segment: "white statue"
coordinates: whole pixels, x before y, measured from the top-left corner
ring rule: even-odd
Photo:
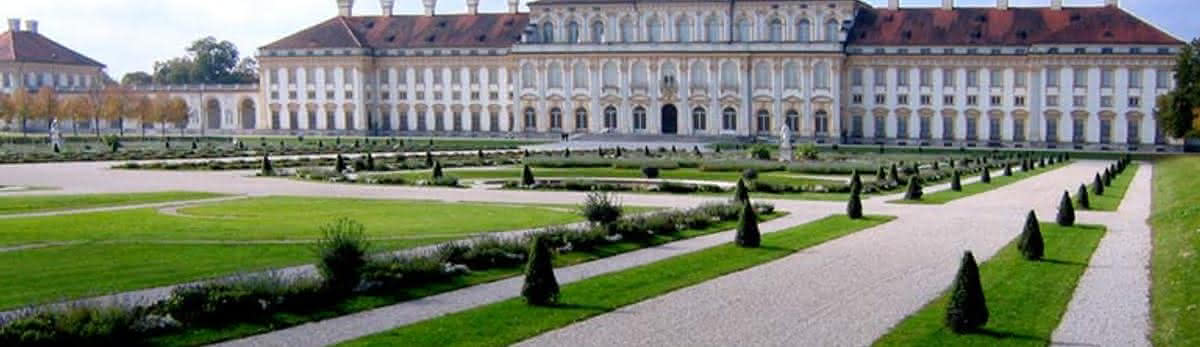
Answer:
[[[51,123],[49,129],[52,146],[62,148],[63,142],[61,132],[59,126],[59,122],[57,118],[54,118]]]
[[[791,130],[789,126],[785,124],[781,130],[779,157],[780,162],[791,162],[794,155],[792,145]]]

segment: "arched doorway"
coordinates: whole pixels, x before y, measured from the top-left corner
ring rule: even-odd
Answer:
[[[670,104],[663,106],[661,114],[662,134],[676,134],[678,131],[678,110],[673,104]]]
[[[254,102],[249,99],[244,99],[241,103],[239,112],[239,116],[242,129],[256,129],[256,111]]]
[[[219,129],[221,125],[221,118],[222,112],[220,103],[215,99],[209,99],[205,105],[205,125],[207,129]]]

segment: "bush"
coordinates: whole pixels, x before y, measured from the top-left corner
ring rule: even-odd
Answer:
[[[1078,189],[1076,198],[1078,205],[1080,209],[1086,210],[1090,209],[1090,202],[1088,196],[1088,191],[1085,185],[1081,184]]]
[[[980,180],[982,183],[989,184],[991,183],[990,169],[986,166],[985,166],[981,169],[983,170],[981,176]]]
[[[743,203],[749,203],[749,196],[747,188],[744,179],[739,179],[736,185],[735,191],[734,200],[735,201]]]
[[[552,256],[548,240],[542,237],[533,237],[530,243],[529,252],[529,260],[526,268],[524,284],[520,293],[528,304],[542,306],[551,305],[557,302],[559,291],[559,287],[553,271]]]
[[[917,176],[913,176],[909,178],[909,181],[904,199],[913,201],[920,200],[923,195],[922,188],[919,180],[921,179]]]
[[[443,169],[440,161],[435,161],[434,164],[432,171],[431,176],[434,181],[436,181],[443,178],[444,176]]]
[[[594,192],[588,194],[583,205],[580,208],[580,214],[584,216],[589,222],[607,226],[619,219],[623,213],[623,209],[615,194],[604,192]]]
[[[764,160],[770,160],[770,155],[771,147],[767,145],[763,144],[759,144],[751,147],[748,152],[751,159]]]
[[[0,329],[0,345],[7,346],[112,346],[141,345],[138,335],[154,328],[151,324],[141,324],[147,319],[142,310],[122,307],[97,307],[80,305],[56,310],[35,312],[13,317],[8,317]]]
[[[802,144],[804,145],[797,146],[794,151],[797,158],[800,158],[808,160],[814,160],[818,159],[818,151],[815,145],[811,144]]]
[[[1017,248],[1027,260],[1037,261],[1042,259],[1044,255],[1044,241],[1041,234],[1038,220],[1035,213],[1031,210],[1028,214],[1024,226],[1023,231],[1019,237]]]
[[[1092,191],[1096,196],[1102,196],[1104,192],[1104,185],[1099,174],[1096,174],[1093,181],[1092,186],[1093,184]]]
[[[952,331],[958,334],[971,332],[985,325],[989,318],[989,313],[982,288],[977,264],[971,252],[967,250],[962,259],[961,264],[950,292],[951,294],[946,311],[945,325]]]
[[[857,194],[862,192],[863,185],[859,174],[857,170],[854,170],[851,176],[850,182],[850,186],[851,194]]]
[[[363,225],[348,218],[342,218],[321,227],[323,237],[317,241],[315,248],[318,259],[317,266],[328,288],[336,293],[347,293],[357,288],[361,281],[363,269],[366,263],[366,258],[370,251],[370,242],[366,239]]]
[[[443,176],[424,182],[429,186],[452,187],[461,187],[459,183],[459,178],[452,176]]]
[[[760,172],[782,171],[785,167],[782,163],[756,160],[712,160],[702,162],[699,166],[699,171],[714,172],[734,172],[741,171],[752,168]]]
[[[344,177],[342,174],[331,169],[320,167],[306,167],[302,168],[298,168],[294,170],[294,175],[298,178],[309,180],[327,181],[340,179]]]
[[[322,299],[322,282],[306,279],[287,279],[282,275],[270,273],[261,275],[253,275],[175,288],[167,299],[162,302],[161,306],[170,316],[188,326],[206,326],[226,324],[231,321],[244,321],[251,317],[258,317],[264,314],[290,308],[294,309],[319,305]]]
[[[1011,165],[1006,163],[1004,167],[1003,174],[1005,176],[1012,176],[1013,174],[1012,170]]]
[[[757,213],[749,201],[742,202],[743,206],[738,223],[735,243],[739,246],[749,248],[756,248],[760,246],[761,242],[761,235],[759,231]]]
[[[644,166],[640,169],[644,177],[650,179],[657,179],[660,173],[659,168],[655,167]]]
[[[851,193],[847,207],[847,216],[851,219],[861,219],[863,215],[861,199],[857,191]]]
[[[1056,220],[1057,224],[1068,227],[1074,225],[1075,219],[1075,211],[1070,197],[1069,192],[1065,191],[1061,199]]]
[[[530,186],[535,185],[536,181],[531,170],[529,165],[524,165],[522,173],[521,184],[525,186]]]
[[[272,164],[268,154],[264,154],[261,164],[261,168],[260,175],[263,176],[274,176],[275,172],[272,166]]]
[[[951,183],[951,191],[962,192],[961,179],[961,175],[958,170],[954,170]]]
[[[744,170],[743,169],[742,175],[741,177],[746,180],[748,180],[752,181],[758,179],[759,175],[758,171],[756,169],[752,168],[748,168]]]

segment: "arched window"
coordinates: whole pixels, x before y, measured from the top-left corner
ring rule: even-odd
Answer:
[[[642,130],[646,129],[646,122],[647,118],[645,108],[638,106],[633,109],[633,114],[634,130]]]
[[[837,21],[831,18],[825,25],[825,41],[837,42],[840,35],[840,27]]]
[[[561,66],[558,62],[552,62],[547,70],[547,74],[548,88],[563,88],[563,72]]]
[[[625,43],[633,42],[635,40],[636,28],[631,18],[626,17],[621,20],[620,25],[620,31],[621,41]]]
[[[524,121],[526,129],[535,129],[537,126],[536,115],[536,111],[532,108],[526,108],[524,111]]]
[[[830,72],[829,67],[827,63],[821,62],[816,65],[814,72],[814,84],[815,88],[830,89]]]
[[[772,19],[769,25],[769,40],[774,43],[781,42],[783,37],[783,25],[781,20],[777,18]]]
[[[522,86],[525,88],[535,88],[536,83],[536,79],[534,69],[532,64],[525,64],[522,68],[521,72]]]
[[[574,88],[587,88],[589,85],[588,75],[586,66],[584,62],[579,62],[574,65],[573,74],[573,84]]]
[[[734,89],[738,88],[738,73],[737,69],[736,64],[731,61],[727,61],[721,65],[721,84],[723,88],[729,88]]]
[[[770,133],[770,113],[766,110],[759,110],[756,116],[756,131],[760,133]]]
[[[604,34],[605,28],[604,23],[600,21],[595,21],[591,26],[591,43],[604,43]]]
[[[610,61],[605,64],[603,70],[603,87],[619,88],[619,73],[617,65],[615,62]]]
[[[578,43],[580,38],[580,27],[578,23],[574,21],[570,21],[567,26],[567,43]]]
[[[737,113],[735,109],[731,107],[728,107],[723,110],[722,119],[722,129],[730,131],[736,130],[737,126]]]
[[[797,133],[799,131],[800,121],[798,112],[794,110],[789,110],[786,114],[785,123],[790,131],[793,133]]]
[[[632,87],[643,88],[648,87],[647,69],[647,65],[643,62],[638,62],[633,65],[631,72],[632,82]]]
[[[618,112],[614,106],[607,106],[604,111],[604,127],[608,129],[615,129],[618,127],[617,116]]]
[[[693,31],[691,18],[685,15],[680,17],[676,24],[676,40],[679,42],[692,42],[692,31]]]
[[[784,85],[785,89],[800,89],[800,73],[798,64],[794,62],[789,62],[785,64],[784,71]]]
[[[762,63],[756,66],[754,71],[755,87],[757,89],[771,89],[771,72],[768,64]]]
[[[692,64],[690,77],[692,86],[695,87],[699,87],[703,88],[708,86],[709,82],[707,74],[707,68],[703,62],[697,61]]]
[[[797,25],[796,36],[796,40],[800,42],[808,42],[811,38],[811,27],[809,19],[801,19]]]
[[[575,110],[575,129],[586,129],[589,127],[588,122],[588,111],[584,108],[580,107]]]
[[[653,17],[648,20],[646,25],[647,33],[647,42],[660,42],[662,37],[662,29],[663,29],[661,21],[657,17]]]
[[[749,21],[745,18],[741,18],[736,21],[735,29],[736,27],[734,41],[739,42],[745,42],[751,40],[750,27]]]
[[[720,40],[721,24],[719,20],[715,16],[711,16],[706,20],[705,27],[705,39],[709,42],[717,42]]]
[[[562,112],[560,108],[555,107],[550,110],[550,128],[555,130],[562,129],[563,117]]]
[[[697,107],[692,110],[692,122],[694,130],[706,130],[706,110],[701,107]]]
[[[551,43],[555,42],[554,35],[554,26],[551,22],[547,21],[542,24],[542,38],[543,42],[547,43]]]

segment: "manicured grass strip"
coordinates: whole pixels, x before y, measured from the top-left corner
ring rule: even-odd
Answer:
[[[1152,213],[1150,221],[1153,232],[1151,307],[1154,329],[1150,338],[1155,346],[1200,346],[1200,276],[1195,275],[1200,266],[1200,219],[1200,180],[1195,178],[1200,169],[1200,157],[1188,156],[1179,156],[1156,161],[1153,173]]]
[[[189,200],[196,200],[227,196],[223,194],[196,192],[184,192],[174,191],[172,192],[133,193],[109,194],[61,195],[26,196],[16,196],[0,197],[0,215],[11,214],[92,208]]]
[[[1090,211],[1116,211],[1124,197],[1127,190],[1138,169],[1138,164],[1129,164],[1122,173],[1113,178],[1111,186],[1105,186],[1104,195],[1089,194]]]
[[[606,168],[532,168],[535,177],[542,178],[554,177],[559,178],[581,178],[585,177],[606,178],[644,178],[643,173],[637,169]],[[742,173],[738,171],[703,171],[691,168],[681,168],[679,169],[664,169],[660,171],[660,179],[719,181],[735,182],[742,177]],[[462,179],[511,179],[515,180],[520,178],[522,170],[518,168],[503,168],[491,170],[466,170],[458,169],[446,170],[444,174]],[[759,180],[766,182],[778,184],[804,185],[821,184],[835,184],[839,182],[834,181],[795,176],[785,172],[760,172]],[[430,179],[430,174],[427,170],[422,172],[413,172],[401,175],[411,181]]]
[[[233,325],[213,327],[192,327],[182,332],[156,337],[149,345],[162,346],[188,346],[205,345],[258,334],[306,323],[345,315],[438,294],[475,285],[508,278],[522,273],[522,267],[476,270],[464,276],[455,277],[445,282],[430,282],[416,287],[406,288],[385,293],[369,293],[352,297],[331,307],[316,307],[306,312],[282,312],[251,322],[241,322]],[[672,234],[657,234],[644,241],[624,241],[601,245],[585,251],[575,251],[558,255],[554,260],[554,267],[564,267],[653,246],[728,230],[736,226],[737,221],[727,221],[714,224],[702,229],[691,229]],[[784,217],[786,213],[775,213],[760,216],[762,222]]]
[[[744,249],[730,243],[617,272],[607,274],[562,286],[560,305],[553,307],[537,307],[526,305],[520,297],[426,321],[350,342],[344,345],[355,346],[495,346],[509,345],[560,327],[679,289],[790,255],[803,249],[890,221],[892,217],[872,216],[862,220],[851,220],[843,216],[833,216],[782,231],[763,235],[762,248]]]
[[[875,346],[1047,346],[1071,299],[1078,281],[1105,232],[1102,226],[1061,227],[1053,223],[1042,223],[1041,228],[1046,245],[1045,260],[1037,262],[1026,261],[1016,248],[1016,241],[1012,242],[979,268],[990,317],[982,332],[972,334],[956,335],[943,325],[948,295],[943,295],[903,321],[890,332],[875,342]]]
[[[970,184],[964,184],[961,191],[955,191],[948,189],[926,194],[919,200],[898,200],[888,201],[889,203],[912,204],[944,204],[955,200],[990,191],[1019,181],[1024,179],[1042,174],[1053,170],[1063,166],[1059,164],[1047,168],[1035,169],[1034,171],[1026,172],[1013,168],[1013,176],[996,175],[992,175],[990,184],[986,184],[978,181]]]

